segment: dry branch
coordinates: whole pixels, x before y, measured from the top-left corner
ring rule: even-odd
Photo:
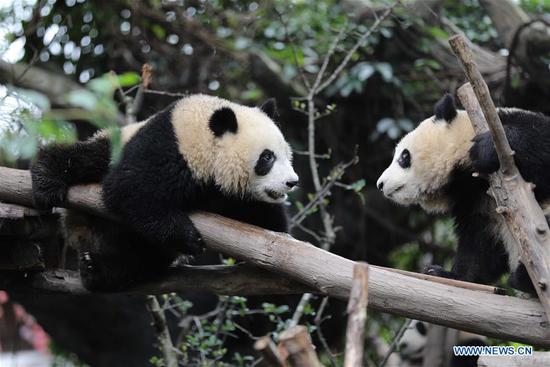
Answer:
[[[159,348],[164,356],[164,366],[169,367],[177,367],[178,365],[177,356],[175,350],[166,321],[164,311],[161,307],[155,295],[149,295],[147,298],[147,308],[152,317],[152,324],[155,329],[159,343]]]
[[[356,263],[353,269],[353,282],[347,310],[348,314],[345,353],[344,367],[361,367],[363,363],[364,341],[365,337],[364,332],[367,315],[366,311],[368,303],[368,276],[369,268],[368,264],[362,263]]]
[[[491,132],[500,164],[500,171],[490,176],[490,190],[496,201],[498,210],[504,217],[509,229],[520,248],[520,257],[527,270],[548,317],[550,316],[550,230],[543,212],[535,198],[532,185],[524,181],[513,159],[513,152],[506,137],[505,132],[487,87],[473,60],[471,52],[463,36],[459,35],[451,38],[449,42],[453,50],[462,63],[471,86],[462,88],[460,96],[462,102],[469,114],[477,133],[481,132],[481,126],[488,126]],[[485,118],[481,119],[481,115],[472,111],[481,110]],[[472,97],[474,92],[477,99]]]
[[[513,340],[550,348],[550,327],[539,302],[466,289],[418,279],[371,266],[369,273],[369,308],[502,339]],[[354,262],[283,234],[272,232],[208,213],[194,213],[190,216],[209,248],[246,261],[266,270],[272,271],[300,282],[320,293],[347,300],[350,293]],[[0,199],[29,206],[32,202],[30,172],[0,167]],[[102,214],[100,190],[93,186],[71,188],[67,205]]]
[[[264,336],[255,342],[254,347],[255,350],[261,353],[263,360],[264,364],[270,367],[284,367],[286,366],[281,357],[275,344],[272,340],[270,336]]]
[[[280,343],[288,353],[288,359],[292,367],[322,367],[322,365],[319,361],[310,339],[306,326],[298,325],[285,330],[280,336]]]

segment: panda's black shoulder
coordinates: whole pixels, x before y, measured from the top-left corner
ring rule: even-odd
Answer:
[[[126,156],[142,153],[147,149],[147,154],[159,155],[161,157],[178,156],[176,137],[173,126],[172,113],[177,102],[174,102],[159,112],[150,117],[143,127],[132,137],[124,148]]]
[[[498,114],[500,118],[503,125],[508,126],[514,126],[521,127],[532,126],[534,125],[540,128],[550,129],[550,117],[547,116],[541,113],[517,108],[512,108],[502,107],[498,109]]]

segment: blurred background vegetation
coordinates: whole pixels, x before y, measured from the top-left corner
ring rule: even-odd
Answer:
[[[327,69],[330,75],[349,50],[393,2],[384,0],[205,1],[12,0],[0,2],[0,165],[26,168],[40,144],[86,138],[99,128],[117,127],[127,114],[127,102],[136,98],[143,63],[152,66],[152,80],[143,93],[136,120],[149,116],[187,93],[209,93],[253,106],[272,96],[279,102],[281,127],[295,150],[295,166],[301,177],[301,190],[291,198],[291,215],[299,211],[314,194],[307,158],[307,121],[300,98],[305,96],[336,35],[342,34]],[[359,162],[347,168],[324,202],[337,230],[332,251],[351,259],[420,272],[427,263],[449,264],[454,248],[453,222],[447,218],[430,216],[416,208],[399,208],[383,198],[374,187],[377,178],[391,159],[395,142],[432,113],[433,105],[445,91],[453,92],[464,81],[462,70],[446,45],[448,36],[460,30],[477,45],[477,61],[497,103],[550,113],[550,39],[547,26],[549,0],[404,0],[353,55],[349,63],[332,84],[315,97],[315,106],[324,116],[316,121],[316,150],[321,178],[326,177],[337,164],[359,157]],[[78,298],[73,297],[12,295],[36,317],[53,339],[55,350],[74,354],[89,365],[144,365],[152,356],[155,364],[162,364],[141,298],[122,296]],[[198,363],[250,365],[257,359],[250,350],[253,336],[280,331],[292,316],[299,297],[220,298],[206,295],[182,294],[164,298],[177,333],[189,366],[199,352]],[[338,362],[345,329],[343,305],[330,299],[322,317],[316,319],[323,299],[313,297],[301,321],[310,325],[316,342],[320,326]],[[369,313],[370,337],[390,343],[402,320],[381,314]],[[324,228],[315,210],[293,232],[296,237],[318,244]],[[216,307],[224,309],[222,319],[202,318],[204,329],[199,339],[196,326],[182,325],[188,314],[203,314]],[[223,321],[226,338],[207,330]],[[369,357],[375,364],[384,357],[369,349]],[[329,352],[321,350],[330,366]]]

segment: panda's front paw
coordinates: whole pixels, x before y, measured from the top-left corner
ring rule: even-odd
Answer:
[[[510,274],[508,281],[508,285],[515,289],[527,294],[536,295],[536,290],[532,282],[524,265],[520,263],[516,270]]]
[[[499,163],[490,132],[486,132],[477,136],[473,140],[473,144],[470,149],[469,154],[474,170],[477,172],[485,174],[489,174],[497,171],[499,167]]]
[[[202,236],[194,226],[185,231],[185,241],[184,239],[185,246],[184,250],[185,254],[192,255],[196,256],[202,254],[205,250]]]
[[[55,206],[58,206],[67,200],[68,186],[65,181],[62,174],[55,175],[57,174],[48,167],[49,160],[43,161],[39,160],[33,164],[30,170],[32,183],[33,199],[35,206],[40,209],[49,209]]]
[[[448,271],[444,270],[444,268],[438,265],[432,265],[434,264],[426,266],[423,270],[423,273],[429,275],[447,278],[452,279],[458,279],[458,277],[455,273]]]
[[[50,209],[54,207],[59,206],[66,201],[67,197],[68,190],[67,186],[59,187],[52,188],[47,191],[41,190],[33,191],[33,201],[36,208],[41,209]]]

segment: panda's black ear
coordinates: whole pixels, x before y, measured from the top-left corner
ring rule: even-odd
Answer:
[[[277,105],[275,98],[271,98],[267,100],[260,106],[260,108],[266,115],[272,119],[274,119],[278,116]]]
[[[457,115],[457,112],[453,97],[447,92],[436,104],[434,109],[435,115],[435,120],[440,120],[442,119],[449,123],[452,122]]]
[[[237,118],[234,112],[231,108],[227,107],[223,107],[215,111],[210,118],[209,122],[209,126],[212,131],[216,137],[220,137],[227,132],[236,133],[238,128]]]

